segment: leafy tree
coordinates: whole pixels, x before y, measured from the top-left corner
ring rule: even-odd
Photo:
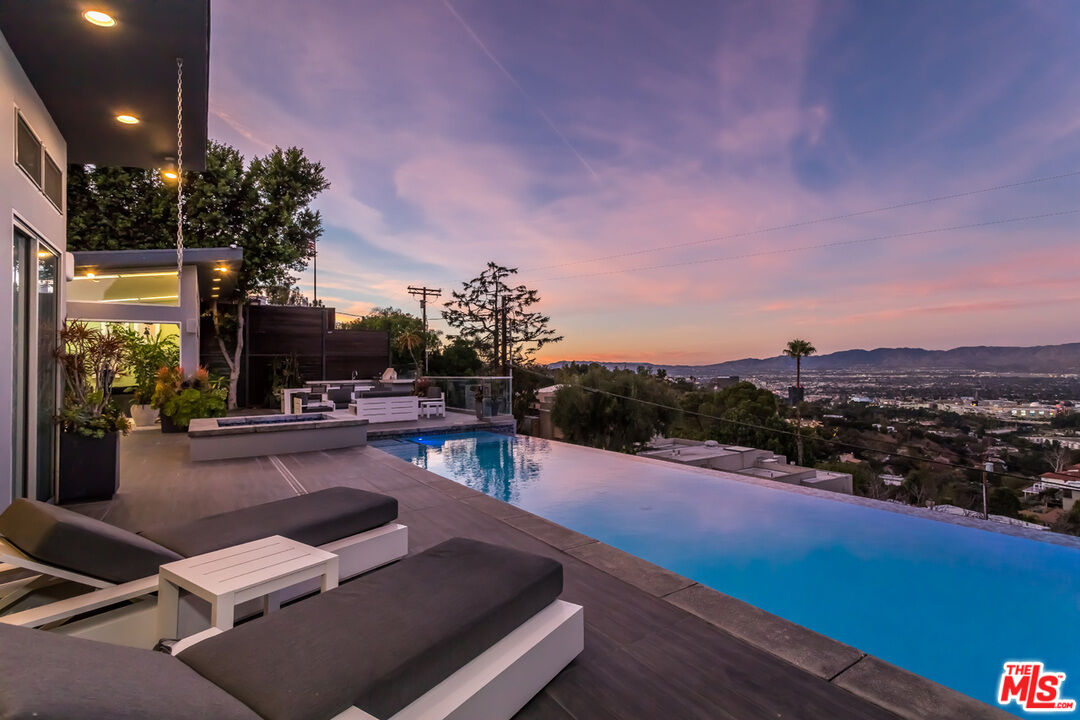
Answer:
[[[319,300],[312,300],[302,293],[298,286],[294,285],[289,286],[285,285],[280,285],[267,288],[263,294],[266,299],[273,305],[308,307],[324,307],[323,301]]]
[[[240,246],[244,254],[233,297],[213,302],[211,310],[219,345],[229,367],[229,408],[235,408],[244,334],[244,307],[251,298],[278,286],[292,286],[295,274],[306,267],[314,241],[323,233],[320,214],[309,206],[328,185],[322,165],[307,158],[299,147],[277,148],[245,165],[244,157],[233,147],[213,141],[208,144],[206,170],[184,174],[184,235],[186,247]],[[69,190],[68,245],[71,250],[92,250],[175,247],[176,209],[176,187],[165,184],[153,171],[86,167],[69,171]]]
[[[1015,518],[1019,517],[1022,506],[1021,501],[1016,492],[1006,487],[996,487],[989,493],[988,502],[989,513],[994,514],[1002,515]]]
[[[459,337],[455,337],[428,358],[432,374],[448,376],[477,376],[484,365],[477,352],[473,344]],[[515,390],[517,380],[515,374]]]
[[[935,500],[939,489],[938,478],[932,471],[920,468],[909,473],[903,482],[900,488],[903,494],[907,496],[911,505],[925,506],[927,502]]]
[[[523,285],[509,286],[505,280],[519,271],[515,268],[508,268],[490,261],[478,277],[463,283],[461,291],[452,291],[451,300],[445,304],[442,316],[449,326],[457,330],[462,338],[474,344],[482,360],[493,366],[500,363],[499,350],[504,301],[507,314],[507,325],[511,343],[512,364],[521,364],[530,358],[541,348],[549,344],[559,342],[564,338],[549,327],[550,317],[532,309],[540,300],[538,292]]]
[[[429,329],[425,337],[421,319],[401,309],[390,306],[373,308],[367,315],[342,324],[342,329],[356,329],[388,332],[393,348],[404,353],[406,357],[411,357],[419,375],[419,366],[416,361],[417,356],[422,358],[425,344],[429,352],[437,352],[440,346],[440,332]],[[407,345],[402,344],[402,337],[409,337]]]
[[[623,370],[610,371],[598,365],[592,365],[584,373],[572,372],[563,377],[567,384],[556,392],[552,412],[552,420],[562,431],[568,441],[600,448],[625,452],[631,452],[657,434],[665,432],[677,411],[667,409],[675,403],[673,390],[664,382],[652,376]]]
[[[792,357],[796,360],[797,368],[797,374],[796,387],[801,387],[801,359],[816,353],[816,348],[808,341],[800,339],[792,339],[783,350],[783,354],[787,356]]]
[[[781,415],[782,407],[773,393],[744,381],[718,391],[696,390],[681,394],[677,403],[686,412],[677,417],[671,434],[692,439],[715,440],[723,444],[740,445],[765,449],[791,457],[794,447],[791,424]]]

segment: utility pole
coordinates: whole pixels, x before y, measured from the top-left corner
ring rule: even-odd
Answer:
[[[427,374],[429,370],[428,341],[428,327],[426,310],[428,298],[437,298],[441,296],[441,289],[429,288],[425,286],[408,286],[407,289],[410,295],[420,298],[420,305],[422,313],[422,318],[424,337],[424,373]]]
[[[313,305],[318,306],[317,266],[317,239],[310,241],[310,248],[313,259]]]
[[[982,490],[983,512],[983,519],[988,521],[988,491],[987,472],[993,472],[993,463],[988,461],[984,465],[982,476]]]

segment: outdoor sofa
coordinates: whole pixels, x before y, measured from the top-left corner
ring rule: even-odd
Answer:
[[[174,646],[170,656],[0,624],[0,718],[122,718],[263,720],[491,720],[511,717],[583,650],[583,610],[558,599],[562,589],[562,565],[549,558],[457,537],[398,563],[229,630],[210,629]]]
[[[348,578],[403,557],[408,551],[407,527],[396,522],[398,508],[396,498],[349,487],[332,488],[135,533],[52,504],[18,498],[0,516],[0,570],[6,564],[39,574],[0,587],[0,612],[30,593],[65,579],[97,590],[3,617],[3,621],[35,627],[132,600],[142,600],[107,613],[102,613],[65,625],[64,632],[139,646],[152,646],[154,603],[146,596],[157,590],[159,565],[274,535],[278,535],[338,554],[340,579]],[[187,597],[182,612],[181,627],[206,626],[208,609],[197,598]],[[278,596],[282,602],[314,589],[315,584],[298,586]]]

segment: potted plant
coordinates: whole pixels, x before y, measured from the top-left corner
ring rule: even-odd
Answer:
[[[185,378],[181,366],[162,367],[158,372],[151,404],[161,412],[162,432],[186,432],[192,418],[223,417],[226,413],[227,390],[220,379],[211,377],[207,368],[200,368],[189,378]]]
[[[118,488],[118,438],[129,431],[129,422],[111,400],[112,384],[119,368],[126,358],[126,346],[121,336],[94,328],[83,322],[68,322],[60,334],[61,342],[55,353],[63,372],[65,387],[63,406],[57,420],[61,427],[59,472],[57,496],[58,502],[110,499]]]
[[[148,328],[141,333],[124,326],[118,326],[118,331],[125,340],[128,354],[128,367],[134,379],[135,387],[130,413],[137,427],[153,426],[158,420],[159,410],[152,405],[152,398],[156,385],[157,373],[161,368],[177,366],[179,362],[179,345],[176,336],[159,329],[156,336],[151,336]]]

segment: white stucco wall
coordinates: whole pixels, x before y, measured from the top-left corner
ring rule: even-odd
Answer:
[[[62,253],[66,248],[65,235],[66,219],[15,163],[15,112],[19,110],[55,162],[64,169],[65,191],[66,196],[66,143],[18,62],[4,37],[0,33],[0,148],[0,234],[3,238],[0,259],[0,342],[6,350],[0,353],[0,475],[0,509],[8,504],[12,494],[12,380],[13,376],[12,321],[13,226],[17,222]],[[36,387],[36,373],[32,371],[28,381],[30,387]],[[63,292],[64,283],[58,282],[58,292]],[[30,463],[34,453],[29,453]],[[33,403],[34,393],[29,394]]]

